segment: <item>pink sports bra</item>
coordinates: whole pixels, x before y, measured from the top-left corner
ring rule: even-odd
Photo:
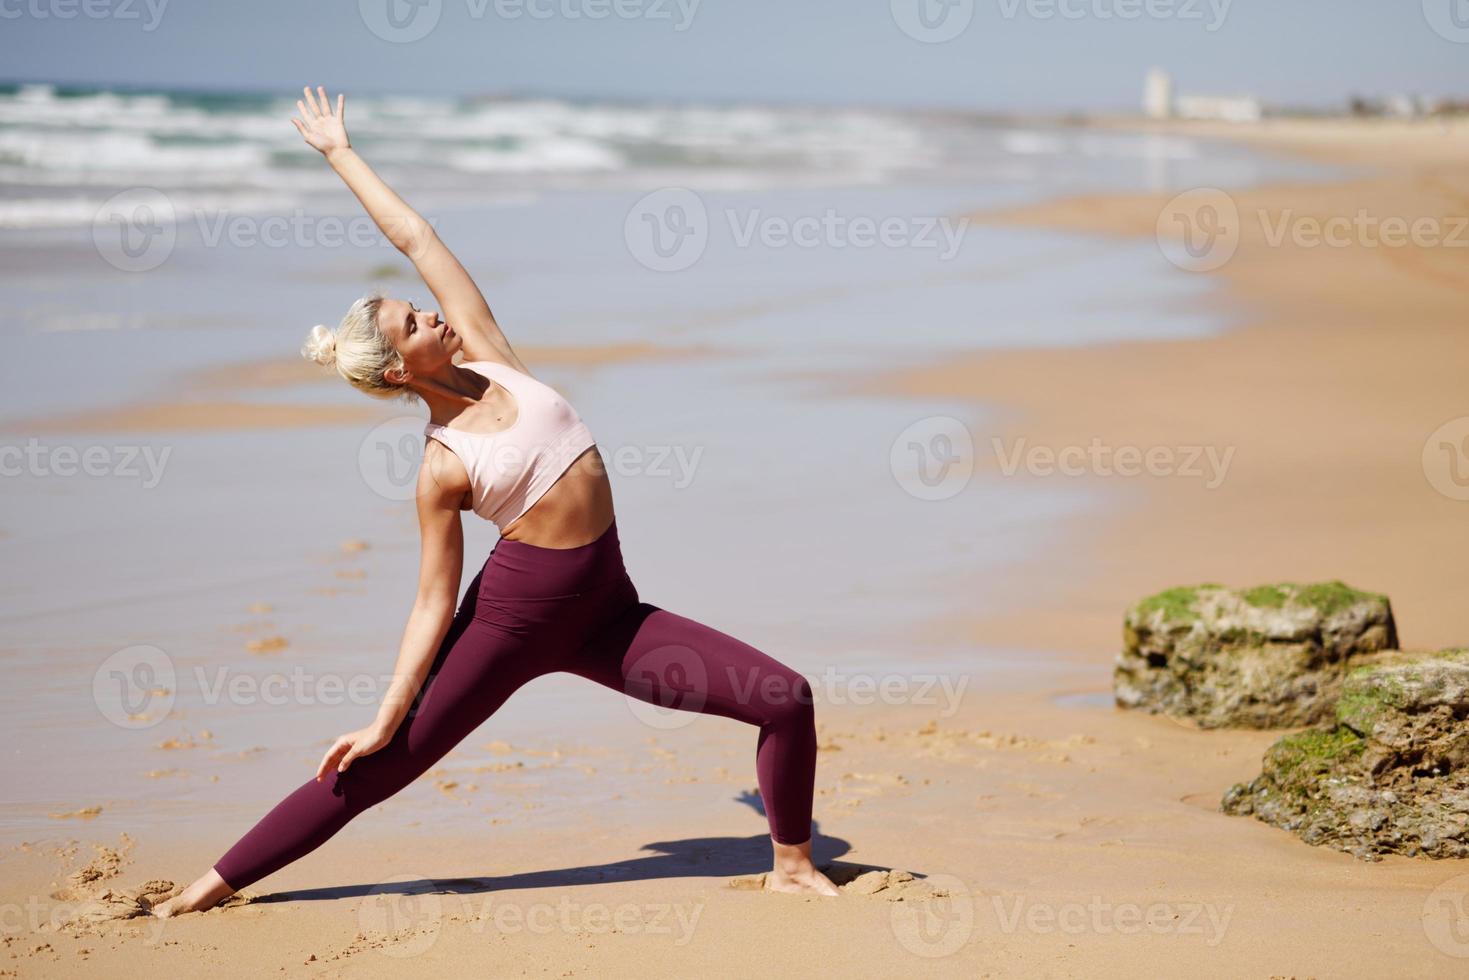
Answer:
[[[526,513],[569,467],[595,440],[579,415],[551,386],[498,361],[479,361],[460,364],[502,385],[515,397],[517,418],[507,429],[489,434],[467,432],[428,422],[424,434],[446,445],[463,463],[471,480],[473,510],[502,530]]]

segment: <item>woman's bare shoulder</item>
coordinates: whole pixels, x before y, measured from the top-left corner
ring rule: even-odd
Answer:
[[[464,463],[454,451],[437,439],[427,438],[422,462],[419,469],[417,492],[420,507],[439,507],[456,511],[465,509],[464,501],[471,488],[471,481]]]

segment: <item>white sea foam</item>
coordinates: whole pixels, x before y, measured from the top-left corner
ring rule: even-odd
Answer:
[[[938,120],[873,110],[784,108],[753,105],[636,105],[575,102],[545,98],[504,100],[394,96],[349,99],[348,120],[355,146],[394,183],[480,199],[491,194],[583,186],[761,187],[867,185],[917,175],[921,179],[1002,175],[1002,179],[1045,181],[1049,168],[1068,167],[1083,159],[1186,160],[1198,155],[1188,139],[986,126],[954,119]],[[87,221],[107,192],[145,185],[173,192],[210,192],[227,201],[267,191],[301,203],[336,184],[292,126],[296,97],[181,93],[63,92],[45,84],[0,90],[0,228],[38,227]]]

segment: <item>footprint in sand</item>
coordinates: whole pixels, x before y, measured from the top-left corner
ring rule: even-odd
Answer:
[[[290,644],[286,638],[279,636],[270,636],[246,642],[246,648],[249,652],[261,654],[266,653],[273,653],[286,648]]]
[[[52,897],[61,901],[71,901],[88,896],[87,888],[117,875],[128,859],[126,855],[130,852],[135,843],[127,834],[122,833],[120,849],[98,844],[93,845],[98,855],[81,868],[67,876],[72,887],[53,893]]]
[[[945,890],[929,884],[906,870],[880,868],[843,862],[835,862],[817,867],[845,895],[878,896],[888,901],[918,900],[946,895]],[[764,891],[769,871],[754,875],[742,876],[729,879],[728,886],[736,890]]]
[[[197,748],[213,739],[212,731],[207,730],[200,730],[197,741],[194,735],[186,733],[181,736],[173,736],[157,744],[157,748],[167,750],[181,750]]]
[[[75,811],[60,813],[50,813],[49,816],[53,819],[91,819],[101,814],[103,809],[101,806],[90,806]]]
[[[516,770],[525,768],[524,762],[518,760],[514,762],[498,763],[492,763],[474,767],[472,771],[477,772],[503,772]]]

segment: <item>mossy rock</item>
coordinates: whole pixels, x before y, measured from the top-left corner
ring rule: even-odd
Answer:
[[[1353,670],[1345,680],[1331,720],[1321,726],[1284,736],[1265,752],[1261,774],[1249,783],[1236,784],[1224,795],[1220,809],[1233,815],[1249,815],[1296,834],[1309,843],[1343,850],[1370,861],[1389,853],[1428,858],[1469,858],[1469,651],[1460,648],[1435,652],[1398,652]]]
[[[1237,590],[1214,583],[1170,588],[1134,603],[1124,618],[1122,649],[1114,671],[1114,692],[1117,705],[1196,720],[1202,727],[1298,727],[1327,718],[1347,671],[1355,660],[1398,647],[1397,633],[1387,596],[1359,590],[1338,581],[1319,583],[1273,583]]]

